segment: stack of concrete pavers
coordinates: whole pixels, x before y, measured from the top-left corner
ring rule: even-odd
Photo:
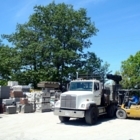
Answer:
[[[42,98],[41,107],[41,112],[44,112],[51,111],[50,100],[50,96],[51,98],[50,91],[49,93],[48,89],[44,89],[46,90],[43,90]]]
[[[51,97],[50,93],[45,93],[45,91],[43,92],[39,95],[40,94],[36,94],[35,99],[35,110],[38,112],[47,112],[51,110],[50,103],[50,95]]]
[[[37,86],[42,88],[42,97],[40,107],[41,105],[40,110],[42,112],[46,112],[51,111],[51,105],[50,104],[51,92],[49,92],[55,88],[59,88],[59,83],[57,82],[43,81],[45,82],[41,82],[38,84],[39,85]]]
[[[17,109],[15,101],[14,102],[13,98],[8,98],[10,99],[3,99],[3,112],[7,113],[8,114],[15,114]]]

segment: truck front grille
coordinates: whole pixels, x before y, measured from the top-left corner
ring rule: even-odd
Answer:
[[[63,95],[63,97],[61,94],[61,108],[70,108],[75,109],[76,107],[76,96],[67,95]]]

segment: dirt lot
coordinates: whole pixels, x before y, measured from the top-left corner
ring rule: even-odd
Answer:
[[[66,124],[60,123],[58,117],[53,115],[53,112],[48,112],[46,113],[40,113],[20,114],[22,113],[12,115],[0,114],[0,140],[140,140],[140,120],[136,119],[132,119],[120,120],[115,118],[110,120],[111,119],[103,118],[99,118],[97,124],[93,126],[89,126],[82,120],[71,120]]]

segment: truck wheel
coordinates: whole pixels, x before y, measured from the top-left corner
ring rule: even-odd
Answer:
[[[86,111],[85,116],[85,120],[87,124],[92,125],[96,123],[97,121],[97,108],[95,107],[94,107],[90,108],[90,109]]]
[[[109,118],[113,118],[115,115],[114,116],[115,112],[115,106],[114,105],[110,105],[109,107],[108,105],[107,111],[107,115]]]
[[[126,119],[127,115],[125,111],[122,109],[118,109],[116,113],[117,118],[122,119]]]
[[[70,118],[71,117],[67,117],[59,116],[60,121],[63,122],[68,122]]]

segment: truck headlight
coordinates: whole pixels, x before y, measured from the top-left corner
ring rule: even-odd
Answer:
[[[85,108],[85,104],[81,104],[81,108]]]

